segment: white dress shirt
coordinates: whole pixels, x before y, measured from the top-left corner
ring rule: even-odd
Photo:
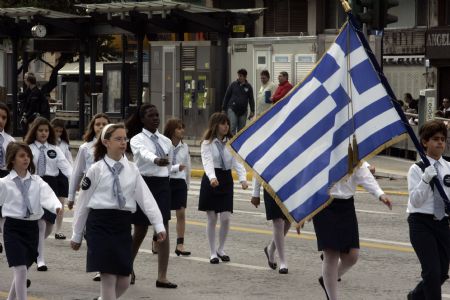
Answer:
[[[79,243],[81,242],[88,215],[90,209],[112,209],[129,211],[133,213],[136,211],[136,203],[138,203],[144,213],[149,219],[157,233],[165,231],[162,216],[157,204],[153,196],[134,163],[130,162],[123,156],[119,162],[124,166],[119,175],[120,183],[123,195],[126,200],[125,206],[120,209],[118,199],[114,196],[112,187],[114,179],[106,163],[111,167],[117,162],[106,155],[103,159],[99,160],[90,167],[83,181],[82,186],[74,215],[72,241]]]
[[[72,167],[61,150],[58,146],[47,143],[43,144],[37,141],[29,145],[32,151],[33,157],[33,161],[37,169],[38,167],[38,162],[40,153],[40,149],[41,145],[46,146],[44,150],[46,158],[46,170],[44,175],[56,177],[59,173],[59,169],[69,180],[72,173]],[[49,153],[55,153],[56,156],[52,157],[49,156]]]
[[[414,164],[410,168],[408,174],[407,181],[408,179],[408,188],[409,196],[407,208],[407,213],[415,213],[434,214],[434,198],[433,191],[430,184],[425,183],[422,179],[423,172],[420,167]],[[434,166],[438,168],[438,172],[442,178],[439,179],[442,180],[446,175],[450,175],[450,163],[441,157],[438,161],[438,163]],[[450,199],[450,187],[444,185],[441,180],[442,187]],[[427,156],[428,159],[431,165],[434,165],[437,161],[432,158]]]
[[[171,164],[173,155],[173,146],[171,140],[157,131],[154,134],[144,128],[142,132],[136,135],[130,140],[130,144],[134,157],[134,161],[139,169],[139,170],[143,176],[168,177],[172,168]],[[154,161],[159,157],[156,154],[156,147],[150,137],[155,134],[158,138],[158,142],[164,151],[166,156],[169,160],[169,166],[157,166]]]
[[[28,194],[33,214],[26,218],[25,217],[26,207],[21,192],[13,180],[19,176],[13,168],[8,176],[0,179],[0,206],[2,206],[2,212],[3,218],[8,217],[29,221],[40,220],[44,213],[43,207],[51,212],[56,214],[56,209],[62,207],[60,202],[48,184],[38,175],[31,175],[28,171],[24,178],[21,178],[22,181],[31,177],[31,182]]]
[[[204,140],[201,145],[201,153],[202,163],[206,174],[209,180],[217,179],[215,172],[215,168],[221,169],[221,157],[215,141],[219,140],[216,138],[211,142]],[[234,158],[230,152],[227,147],[224,147],[224,161],[226,166],[232,166],[236,171],[238,175],[240,182],[246,181],[246,170],[244,166]]]
[[[355,195],[357,185],[361,185],[370,193],[378,199],[381,195],[385,194],[372,174],[369,169],[369,165],[367,162],[363,162],[359,168],[355,169],[352,175],[345,179],[341,180],[334,185],[330,190],[330,194],[333,198],[344,199],[349,199]]]
[[[75,197],[76,191],[80,184],[81,180],[87,171],[94,162],[94,152],[93,154],[94,149],[93,147],[97,140],[95,137],[92,141],[83,143],[79,148],[75,161],[73,165],[73,170],[72,175],[69,182],[69,190],[68,197],[69,201],[75,201]]]
[[[6,170],[6,149],[9,143],[14,142],[15,140],[14,138],[3,130],[3,131],[0,132],[0,135],[2,135],[4,140],[3,145],[5,164],[5,165],[2,169]],[[0,164],[1,166],[1,161]]]
[[[172,166],[170,174],[170,178],[177,179],[184,179],[189,189],[190,180],[191,174],[191,158],[189,153],[189,149],[187,144],[180,141],[173,149],[173,153],[175,153],[175,150],[179,148],[179,149],[176,155],[176,164]],[[185,169],[181,171],[179,170],[180,164],[181,164],[187,167]]]
[[[68,143],[62,140],[57,141],[58,148],[60,148],[64,155],[71,165],[73,165],[73,160],[72,155],[70,149],[70,147]]]
[[[265,94],[266,90],[271,92],[272,97],[277,88],[277,85],[271,81],[268,81],[266,84],[261,86],[259,90],[257,95],[256,108],[256,116],[258,116],[269,108],[272,104],[273,103],[266,103],[265,100]]]

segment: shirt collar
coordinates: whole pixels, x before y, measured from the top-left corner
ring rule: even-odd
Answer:
[[[23,178],[19,177],[19,175],[17,173],[14,169],[12,169],[9,174],[10,178],[13,179],[17,177],[18,177],[21,179],[25,179],[32,178],[33,180],[33,177],[32,177],[30,172],[28,170],[26,176]]]
[[[442,156],[438,159],[440,160],[436,160],[428,156],[427,157],[430,163],[430,165],[434,165],[436,162],[440,162],[438,163],[443,166],[444,165],[444,161],[445,161],[443,157]]]
[[[125,156],[121,156],[123,157],[118,161],[115,160],[111,158],[107,155],[105,155],[104,158],[105,162],[110,166],[114,166],[115,163],[119,162],[123,164],[124,166],[124,160],[126,160]]]
[[[144,128],[142,130],[143,133],[150,137],[153,135],[154,135],[158,136],[159,134],[158,128],[155,132],[156,133],[153,133],[148,130]]]
[[[46,142],[43,144],[39,142],[38,142],[36,139],[35,144],[37,147],[38,148],[40,148],[41,145],[44,145],[46,149],[47,147],[48,149],[48,144],[49,146],[48,142]]]

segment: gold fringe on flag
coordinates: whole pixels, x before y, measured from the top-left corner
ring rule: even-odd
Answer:
[[[353,151],[352,146],[349,140],[348,149],[348,173],[350,176],[353,172],[353,164],[354,166],[353,157]]]
[[[353,154],[352,152],[353,158],[353,167],[354,167],[358,164],[359,160],[359,153],[358,146],[355,133],[354,135],[353,133],[353,138],[352,142],[353,146]]]

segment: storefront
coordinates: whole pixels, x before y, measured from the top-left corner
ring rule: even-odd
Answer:
[[[442,98],[446,97],[450,97],[450,27],[436,27],[434,28],[430,28],[426,33],[426,58],[430,61],[430,66],[435,67],[437,71],[436,84],[438,104],[441,105]]]

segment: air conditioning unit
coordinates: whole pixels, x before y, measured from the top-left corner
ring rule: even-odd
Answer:
[[[299,54],[295,55],[295,82],[292,82],[296,84],[304,80],[311,70],[315,65],[316,61],[316,54]]]
[[[278,78],[279,73],[285,71],[283,72],[287,72],[289,76],[289,80],[292,81],[293,72],[292,54],[276,54],[272,56],[272,77],[276,83],[276,78]]]

